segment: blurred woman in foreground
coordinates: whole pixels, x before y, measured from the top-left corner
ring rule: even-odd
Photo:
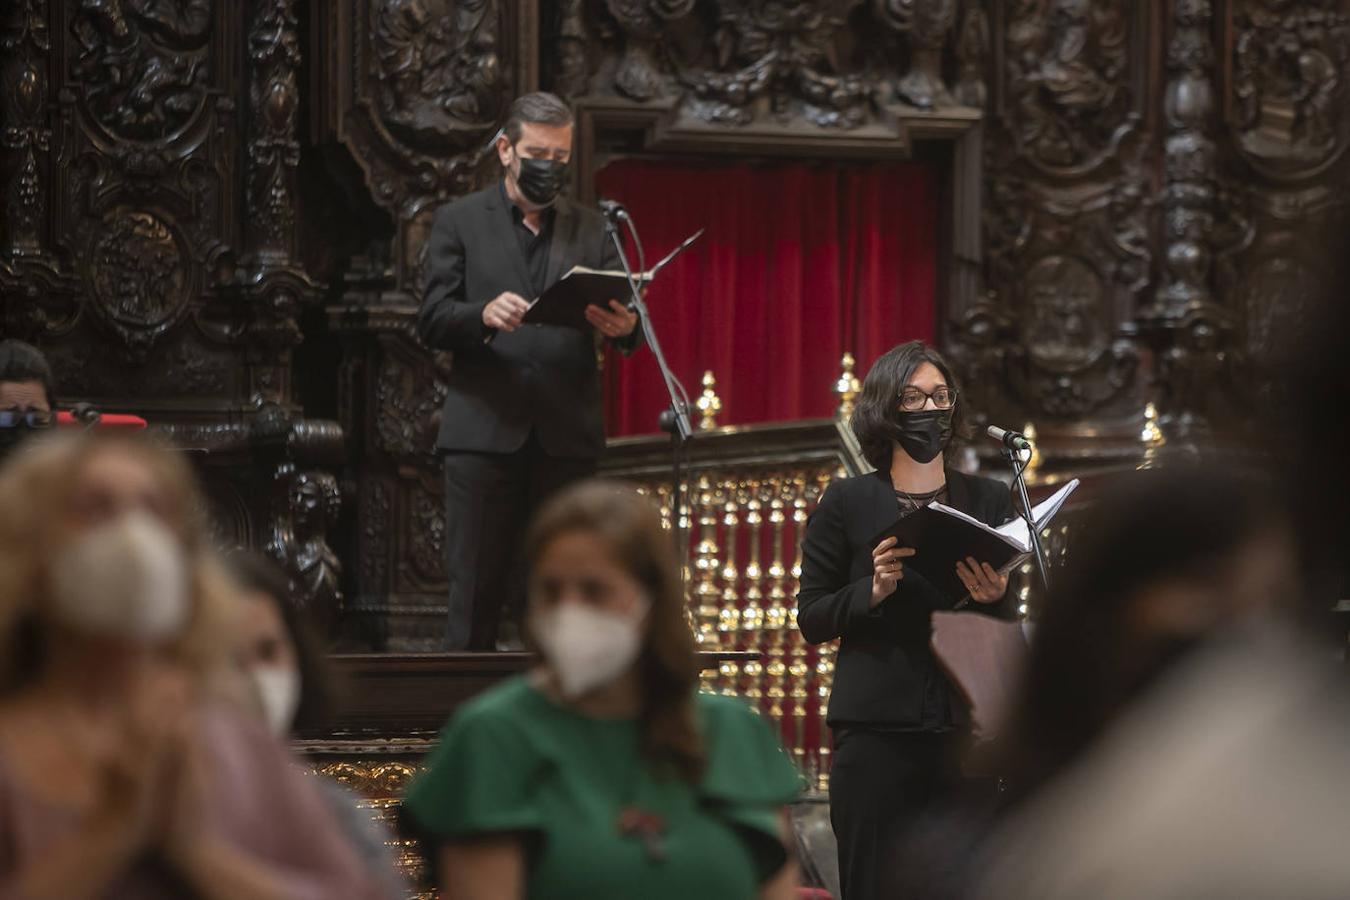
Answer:
[[[1328,647],[1304,641],[1291,626],[1302,583],[1290,522],[1265,484],[1210,468],[1139,472],[1103,501],[1080,526],[1066,570],[1057,579],[1035,633],[1020,716],[1008,754],[1012,784],[1010,814],[967,873],[980,876],[974,896],[1004,900],[1098,897],[1342,897],[1350,878],[1344,838],[1350,831],[1350,779],[1344,777],[1344,754],[1350,746],[1350,693]]]
[[[203,505],[182,458],[144,439],[95,433],[58,436],[9,461],[0,474],[0,896],[51,898],[109,897],[314,898],[378,896],[315,790],[265,730],[213,698],[213,686],[229,682],[222,674],[235,597],[213,561],[199,516]]]
[[[461,709],[443,733],[426,775],[412,786],[404,810],[436,855],[443,894],[449,900],[540,898],[717,898],[791,897],[795,873],[785,851],[785,807],[798,791],[796,772],[764,722],[736,699],[697,693],[698,664],[670,541],[649,501],[627,488],[592,481],[568,490],[551,501],[535,522],[528,541],[531,583],[528,630],[544,657],[540,668],[488,691]]]

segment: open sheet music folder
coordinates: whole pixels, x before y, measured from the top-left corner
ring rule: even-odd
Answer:
[[[610,300],[617,300],[627,305],[632,297],[627,276],[622,270],[599,270],[575,265],[563,277],[532,302],[522,318],[522,323],[557,325],[588,331],[593,328],[585,317],[585,308],[591,304],[608,311]],[[633,274],[641,289],[648,285],[663,268],[691,245],[703,234],[705,229],[699,229],[678,245],[646,272]]]
[[[982,563],[987,563],[1001,574],[1006,574],[1030,556],[1031,544],[1026,522],[1019,516],[997,527],[989,526],[956,509],[935,502],[901,517],[872,539],[872,548],[888,537],[897,537],[897,546],[915,548],[915,555],[903,560],[905,567],[921,574],[955,603],[962,603],[970,594],[956,574],[956,563],[970,557]],[[1031,510],[1039,530],[1044,529],[1079,483],[1075,478]]]
[[[566,326],[588,331],[593,327],[585,318],[586,306],[595,305],[610,312],[609,300],[616,300],[627,304],[630,294],[627,277],[623,271],[605,271],[576,266],[532,303],[522,318],[522,323]],[[651,281],[655,272],[637,273],[636,277],[643,286]]]

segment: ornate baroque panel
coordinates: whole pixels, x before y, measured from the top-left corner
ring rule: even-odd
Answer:
[[[334,423],[304,418],[292,385],[292,349],[302,340],[298,317],[320,290],[295,259],[300,92],[301,57],[294,0],[261,0],[245,5],[209,0],[129,0],[123,2],[15,0],[0,7],[0,176],[7,208],[0,230],[0,304],[4,333],[34,341],[49,355],[56,372],[60,399],[140,412],[199,461],[221,541],[264,547],[288,568],[308,601],[333,616],[340,606],[339,570],[325,534],[340,501],[329,467],[343,436]]]
[[[1153,124],[1151,46],[1159,3],[1013,0],[994,6],[992,37],[995,49],[983,212],[984,261],[988,290],[981,301],[960,312],[953,350],[962,363],[976,407],[1005,421],[1051,420],[1039,430],[1044,438],[1071,430],[1070,421],[1099,429],[1101,418],[1127,418],[1143,408],[1133,321],[1136,305],[1147,301],[1154,276],[1154,249],[1150,234],[1150,183],[1147,157]]]
[[[719,126],[732,129],[817,128],[846,132],[864,128],[893,129],[896,111],[936,111],[963,103],[979,105],[983,98],[983,61],[989,26],[983,4],[966,0],[828,0],[563,0],[542,23],[553,51],[545,59],[546,84],[566,97],[614,97],[640,104],[670,105],[679,127]]]
[[[392,215],[396,227],[395,274],[400,289],[416,291],[418,256],[430,217],[438,205],[473,189],[479,163],[512,98],[534,86],[537,26],[534,2],[503,0],[357,0],[351,3],[313,6],[316,56],[325,62],[318,84],[326,96],[316,127],[319,142],[334,141],[345,147],[360,166],[373,200]]]
[[[1350,168],[1346,153],[1350,134],[1350,2],[1324,0],[1284,3],[1267,0],[1233,0],[1220,12],[1222,30],[1228,37],[1216,62],[1216,106],[1221,118],[1218,132],[1228,152],[1220,154],[1220,206],[1232,223],[1233,239],[1216,257],[1215,283],[1231,333],[1227,353],[1250,373],[1247,378],[1235,379],[1236,401],[1247,405],[1270,388],[1268,373],[1293,340],[1293,327],[1317,311],[1311,307],[1325,276],[1324,248],[1317,235],[1343,232],[1350,220],[1350,202],[1344,189]]]

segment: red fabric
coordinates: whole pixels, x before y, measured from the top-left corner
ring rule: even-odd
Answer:
[[[639,226],[650,266],[699,226],[708,228],[700,242],[660,273],[647,298],[669,364],[696,400],[703,371],[712,369],[723,406],[718,422],[732,424],[829,416],[837,401],[832,391],[844,351],[854,353],[860,378],[875,358],[900,341],[933,339],[937,256],[937,186],[932,169],[911,163],[860,166],[792,164],[765,166],[742,164],[709,166],[683,162],[624,160],[611,163],[596,175],[597,194],[624,203]],[[641,351],[627,360],[612,352],[606,362],[606,411],[610,435],[655,432],[657,415],[668,403],[651,354]]]
[[[125,429],[136,430],[145,429],[148,425],[146,420],[138,416],[126,414],[101,413],[95,427],[103,429]],[[62,410],[57,412],[56,420],[58,425],[65,427],[87,427],[75,417],[73,413]]]

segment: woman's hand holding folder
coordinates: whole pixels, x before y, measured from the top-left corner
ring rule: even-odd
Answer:
[[[907,547],[896,547],[897,541],[896,537],[889,537],[879,543],[873,552],[873,575],[870,608],[874,608],[895,591],[896,585],[903,577],[903,564],[900,560],[914,555],[915,549]]]
[[[968,555],[965,560],[956,562],[956,572],[958,577],[970,593],[970,598],[976,602],[988,604],[998,602],[1006,593],[1008,582],[1008,575],[999,573],[987,563],[980,563]]]

